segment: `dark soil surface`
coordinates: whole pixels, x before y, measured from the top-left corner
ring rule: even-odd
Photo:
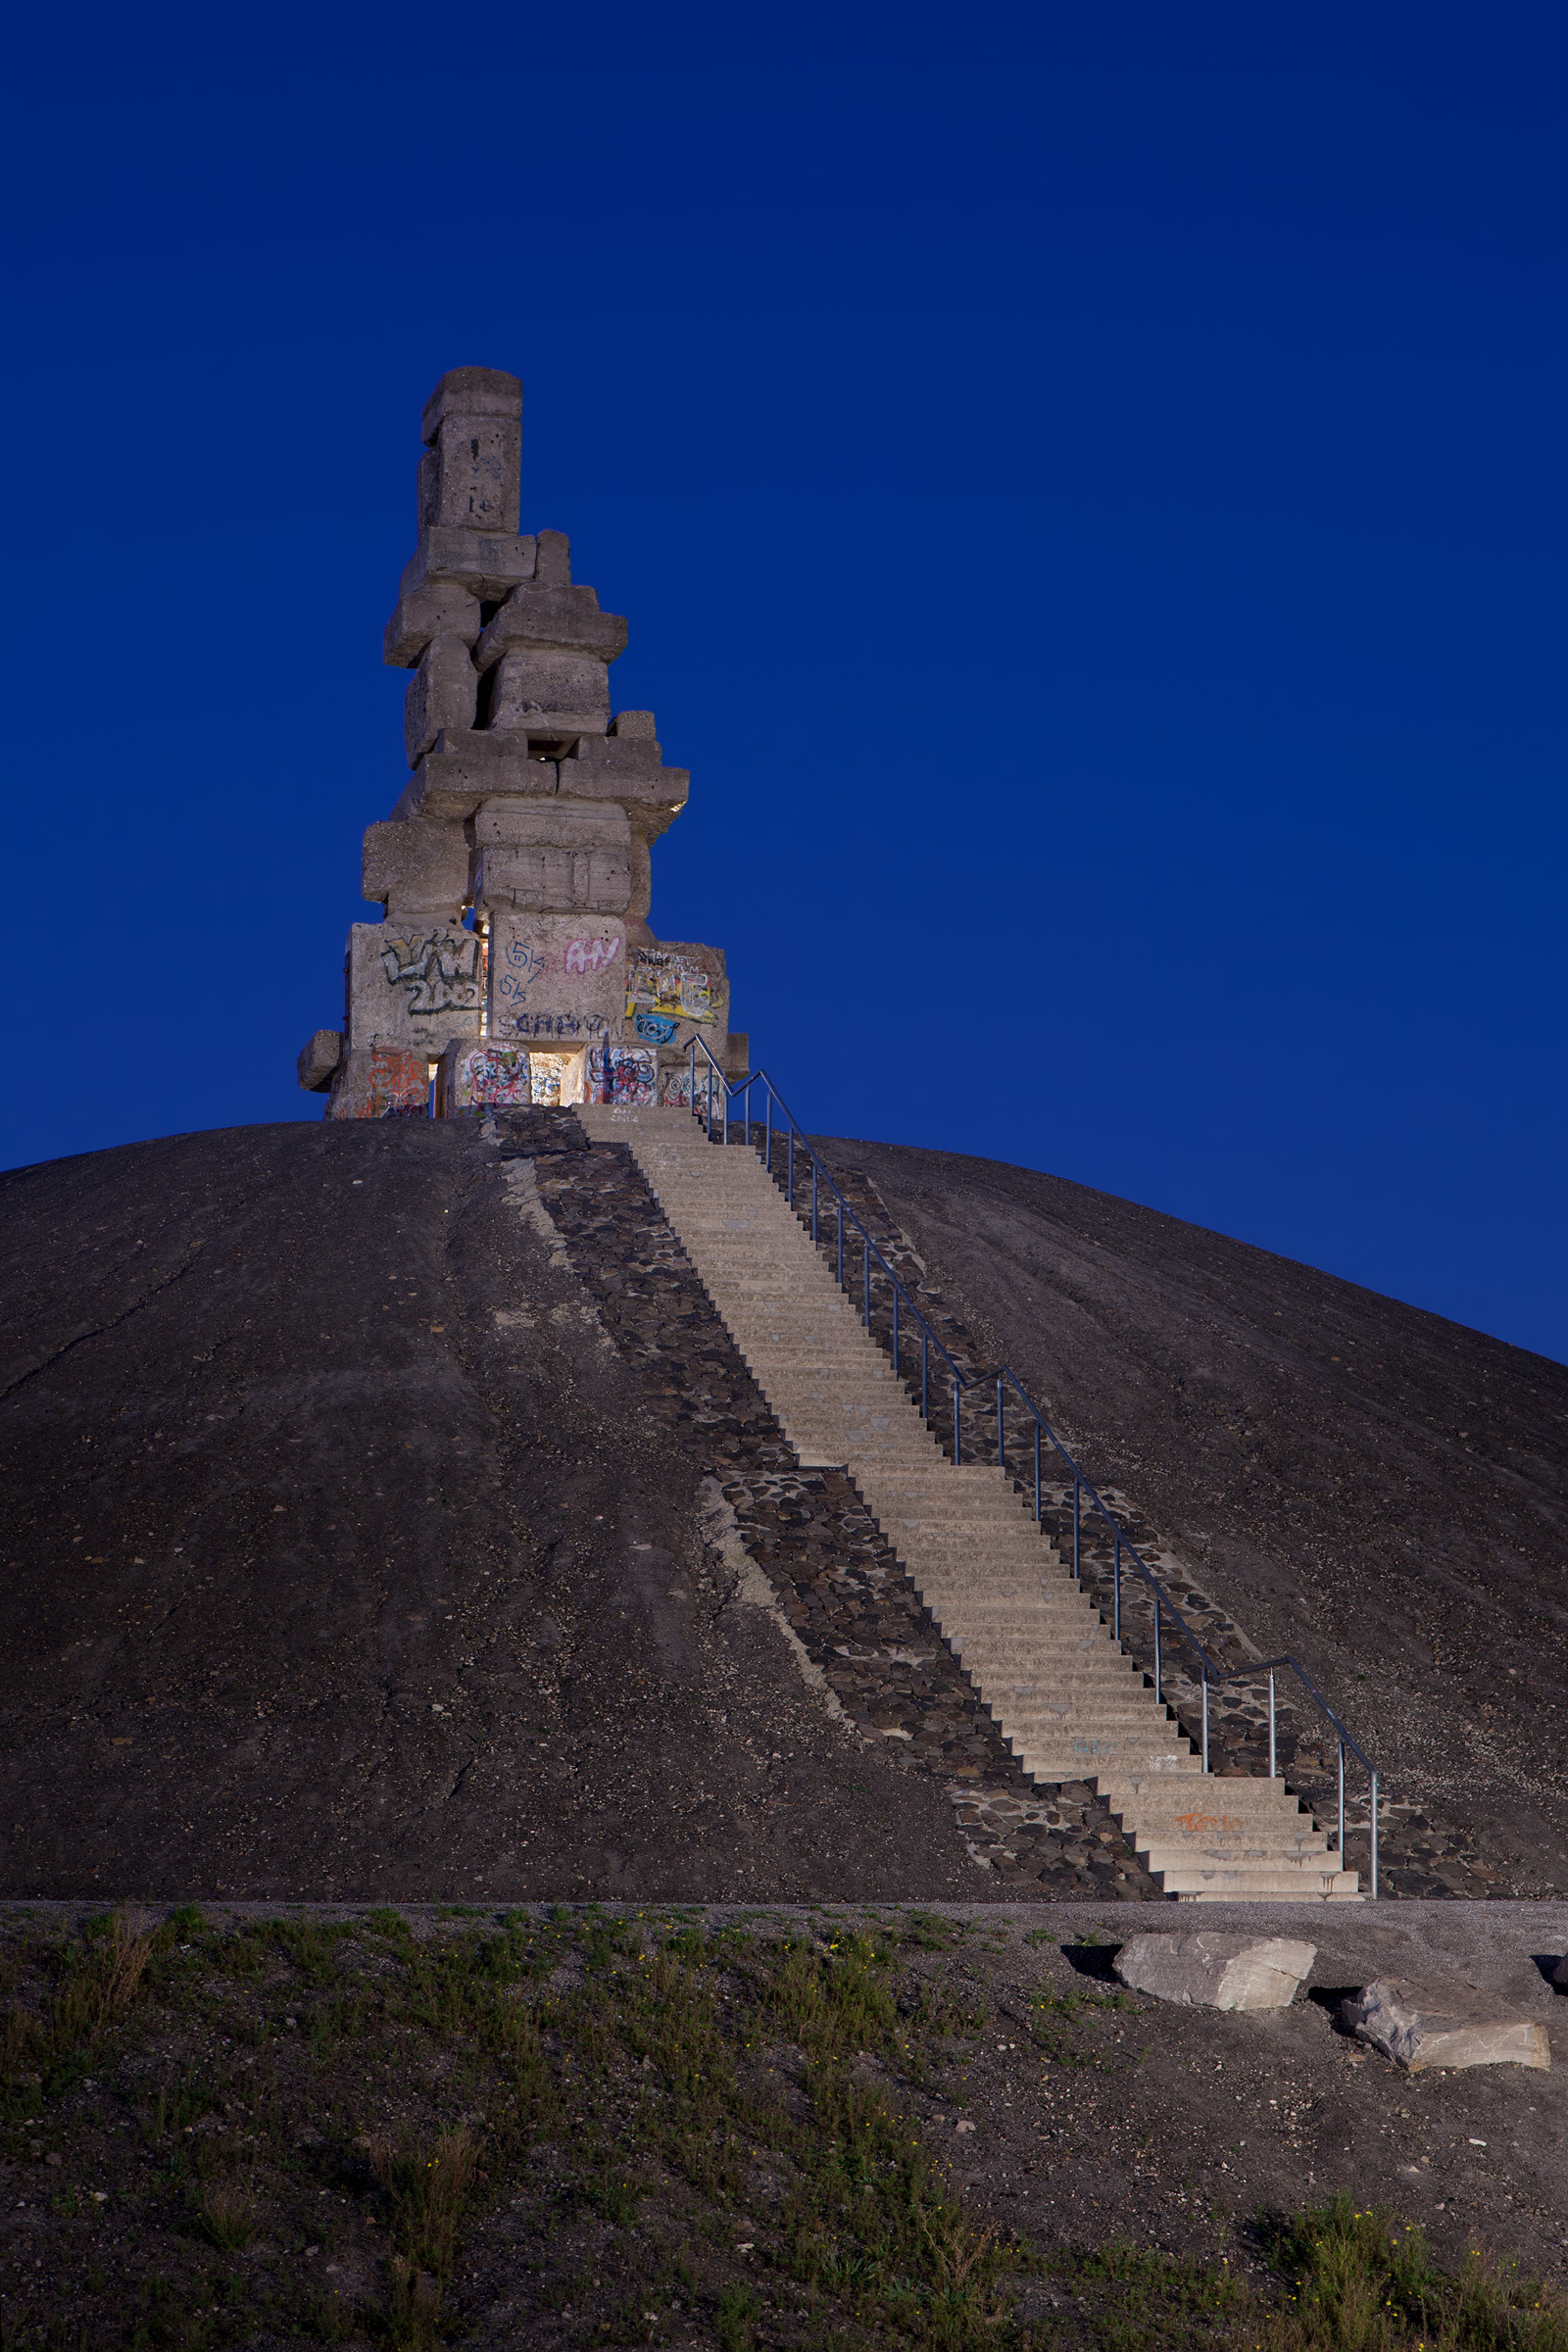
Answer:
[[[821,1146],[837,1164],[867,1177],[990,1365],[1010,1363],[1097,1484],[1121,1491],[1258,1653],[1298,1654],[1380,1763],[1409,1844],[1422,1850],[1407,1890],[1539,1894],[1568,1884],[1568,1368],[1283,1258],[1058,1178],[995,1162],[892,1146],[832,1140]]]
[[[947,1794],[858,1744],[805,1683],[781,1630],[706,1546],[698,1505],[705,1476],[739,1447],[756,1394],[704,1407],[697,1430],[613,1345],[530,1194],[534,1162],[507,1160],[470,1123],[386,1122],[246,1129],[177,1138],[24,1170],[0,1180],[0,1319],[13,1347],[3,1402],[5,1612],[0,1708],[0,1890],[13,1894],[267,1895],[516,1899],[593,1893],[672,1899],[972,1896],[979,1876]]]
[[[718,2352],[824,2352],[841,2346],[1185,2351],[1348,2352],[1366,2333],[1292,2326],[1288,2221],[1343,2192],[1358,2217],[1382,2209],[1408,2274],[1416,2230],[1451,2276],[1474,2245],[1494,2256],[1526,2309],[1568,2270],[1560,2186],[1568,2110],[1563,2075],[1509,2066],[1409,2077],[1347,2036],[1339,1996],[1380,1973],[1454,1971],[1555,2026],[1562,2008],[1544,1972],[1568,1940],[1568,1906],[1412,1902],[1318,1914],[1316,1965],[1287,2011],[1239,2015],[1163,2005],[1120,1990],[1109,1965],[1129,1923],[1123,1906],[421,1909],[237,1906],[93,1923],[76,1910],[13,1907],[0,1927],[7,2016],[0,2124],[0,2328],[16,2346],[427,2345],[718,2347]],[[1383,2304],[1372,2304],[1385,2352],[1436,2339],[1428,2310]],[[1300,1907],[1247,1907],[1249,1931],[1301,1934]],[[1559,2342],[1490,2328],[1474,2297],[1464,2344]]]

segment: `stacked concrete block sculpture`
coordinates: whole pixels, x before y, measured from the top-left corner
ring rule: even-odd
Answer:
[[[725,956],[709,944],[659,942],[649,929],[652,845],[686,805],[688,771],[664,765],[651,711],[612,712],[609,668],[626,644],[626,621],[601,612],[595,590],[571,583],[569,542],[560,531],[519,532],[521,384],[501,371],[466,367],[445,374],[423,409],[417,542],[384,636],[384,661],[413,671],[405,703],[405,745],[411,775],[387,821],[370,824],[364,838],[363,895],[382,905],[385,919],[352,926],[345,965],[345,1030],[316,1032],[298,1059],[301,1086],[328,1094],[328,1117],[375,1117],[428,1109],[451,1116],[514,1102],[685,1101],[694,1037],[732,1074],[746,1068],[747,1039],[730,1032]]]

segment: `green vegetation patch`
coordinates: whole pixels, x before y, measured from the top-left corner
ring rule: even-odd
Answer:
[[[7,2352],[160,2347],[195,2352],[253,2341],[407,2346],[711,2344],[726,2352],[897,2345],[939,2352],[1086,2345],[1121,2352],[1213,2344],[1270,2352],[1395,2352],[1395,2347],[1568,2352],[1561,2308],[1475,2261],[1456,2278],[1436,2272],[1419,2231],[1342,2202],[1257,2233],[1267,2280],[1130,2247],[1046,2252],[997,2232],[967,2213],[921,2114],[962,2107],[965,2070],[989,2022],[984,1947],[925,1916],[853,1923],[821,1911],[806,1930],[760,1917],[713,1929],[690,1913],[446,1911],[419,1925],[387,1907],[350,1918],[210,1923],[188,1906],[158,1922],[109,1917],[68,1934],[13,1919],[5,1948],[0,2182],[11,2225],[0,2254],[0,2343]],[[1119,2039],[1123,1995],[1043,1990],[1024,2029],[1037,2053],[1056,2065],[1136,2066]]]

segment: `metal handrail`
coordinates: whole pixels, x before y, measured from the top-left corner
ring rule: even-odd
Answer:
[[[1124,1554],[1154,1597],[1154,1687],[1157,1703],[1163,1704],[1161,1611],[1197,1657],[1201,1695],[1201,1764],[1209,1771],[1209,1684],[1268,1677],[1269,1779],[1278,1778],[1276,1743],[1276,1675],[1282,1668],[1294,1674],[1335,1733],[1338,1744],[1338,1851],[1345,1856],[1346,1753],[1355,1756],[1370,1778],[1370,1896],[1379,1894],[1379,1775],[1376,1767],[1295,1656],[1288,1653],[1237,1667],[1224,1668],[1211,1654],[1010,1367],[1003,1365],[997,1377],[998,1464],[1006,1475],[1004,1383],[1010,1385],[1033,1421],[1034,1516],[1038,1528],[1043,1523],[1042,1438],[1060,1455],[1073,1479],[1073,1578],[1080,1583],[1083,1497],[1087,1495],[1113,1538],[1112,1633],[1121,1647],[1121,1579]],[[722,1101],[722,1141],[728,1145],[730,1102],[742,1097],[746,1138],[752,1141],[751,1089],[756,1084],[765,1088],[763,1164],[771,1170],[774,1105],[782,1113],[787,1139],[786,1193],[792,1209],[795,1204],[795,1156],[797,1145],[808,1154],[812,1170],[811,1239],[818,1245],[820,1188],[825,1182],[837,1205],[837,1275],[843,1289],[845,1214],[859,1231],[863,1243],[862,1321],[871,1330],[871,1267],[873,1259],[893,1288],[892,1352],[896,1371],[900,1364],[900,1300],[917,1320],[921,1331],[921,1415],[929,1423],[929,1348],[935,1344],[954,1380],[954,1460],[961,1464],[960,1397],[970,1387],[807,1137],[764,1070],[731,1082],[703,1039],[693,1037],[690,1052],[690,1108],[713,1137],[716,1090]],[[699,1109],[697,1056],[699,1046],[707,1061],[705,1108]]]
[[[1121,1643],[1121,1573],[1124,1554],[1152,1593],[1154,1602],[1154,1682],[1156,1701],[1162,1704],[1161,1613],[1163,1609],[1198,1659],[1201,1693],[1201,1762],[1206,1773],[1209,1763],[1208,1692],[1210,1682],[1245,1681],[1268,1675],[1269,1779],[1277,1779],[1276,1737],[1276,1672],[1284,1667],[1294,1673],[1337,1735],[1339,1767],[1338,1846],[1343,1861],[1345,1841],[1345,1763],[1348,1750],[1369,1774],[1370,1788],[1371,1894],[1378,1897],[1378,1773],[1370,1758],[1318,1690],[1298,1660],[1290,1653],[1226,1669],[1213,1658],[1159,1578],[1151,1569],[1012,1370],[1004,1365],[997,1377],[998,1462],[1006,1476],[1004,1384],[1009,1384],[1034,1421],[1034,1506],[1037,1528],[1043,1516],[1041,1440],[1044,1435],[1073,1477],[1073,1577],[1081,1582],[1082,1498],[1086,1494],[1113,1536],[1113,1638]]]
[[[821,1159],[765,1071],[758,1071],[732,1083],[722,1070],[704,1040],[693,1037],[690,1050],[690,1087],[692,1115],[698,1116],[696,1055],[699,1045],[708,1062],[705,1127],[711,1138],[715,1122],[714,1080],[722,1097],[722,1139],[728,1145],[730,1101],[742,1096],[748,1143],[751,1139],[750,1094],[756,1084],[765,1088],[763,1163],[771,1175],[774,1106],[783,1116],[787,1146],[785,1185],[790,1207],[795,1207],[795,1162],[797,1143],[811,1166],[811,1240],[818,1247],[822,1187],[828,1188],[837,1210],[836,1268],[840,1288],[845,1288],[845,1217],[859,1231],[862,1249],[862,1319],[869,1333],[871,1321],[871,1269],[873,1260],[890,1283],[893,1296],[893,1356],[896,1369],[900,1366],[901,1302],[919,1327],[921,1340],[921,1415],[929,1423],[930,1350],[934,1345],[953,1377],[953,1436],[955,1464],[961,1464],[960,1397],[970,1385]]]

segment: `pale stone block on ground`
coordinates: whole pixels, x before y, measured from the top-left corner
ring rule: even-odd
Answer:
[[[413,1050],[436,1060],[453,1038],[476,1037],[480,1031],[485,983],[484,945],[476,933],[439,922],[416,926],[355,924],[350,931],[348,988],[348,1044],[353,1051],[378,1046]]]
[[[1497,1995],[1459,1979],[1420,1980],[1376,1979],[1342,2005],[1342,2019],[1356,2034],[1411,2073],[1436,2068],[1454,2070],[1510,2062],[1541,2071],[1550,2066],[1546,2027]]]
[[[297,1058],[298,1083],[304,1091],[325,1092],[342,1057],[344,1041],[341,1031],[323,1029],[315,1032]]]
[[[455,928],[468,893],[470,852],[463,824],[451,821],[377,822],[365,830],[362,858],[362,889],[365,899],[381,902],[392,924],[413,916],[440,919]]]
[[[1287,2007],[1312,1965],[1317,1947],[1304,1941],[1213,1932],[1183,1936],[1148,1935],[1132,1938],[1116,1955],[1112,1972],[1126,1987],[1182,2005],[1210,2006],[1223,2010],[1263,2010]]]

